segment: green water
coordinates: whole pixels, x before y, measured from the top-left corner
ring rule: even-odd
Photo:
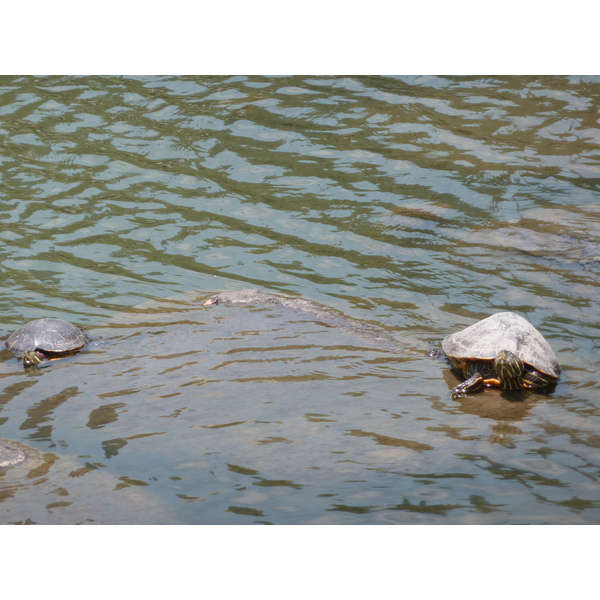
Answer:
[[[372,523],[600,523],[600,401],[598,327],[600,287],[600,79],[588,77],[167,77],[0,77],[0,190],[1,322],[3,338],[29,319],[45,316],[69,319],[102,338],[81,354],[28,373],[6,352],[0,365],[0,437],[32,448],[31,461],[0,473],[0,518],[2,523]],[[448,392],[458,381],[443,362],[427,360],[424,353],[448,334],[502,309],[525,315],[548,339],[564,371],[553,395],[533,394],[512,403],[495,390],[453,401]],[[331,320],[273,305],[203,307],[201,302],[215,292],[250,288],[305,298],[392,336],[397,348]]]

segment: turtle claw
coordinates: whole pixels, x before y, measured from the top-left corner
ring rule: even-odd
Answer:
[[[456,386],[458,387],[451,390],[450,395],[453,400],[464,398],[467,394],[464,390],[465,389],[458,389],[462,387],[460,386]]]
[[[466,395],[465,391],[462,389],[462,386],[457,386],[457,387],[451,390],[450,394],[452,399],[456,399],[465,397]]]
[[[480,392],[484,386],[484,379],[482,373],[477,372],[454,388],[451,392],[452,399],[456,399],[465,397],[469,393]]]

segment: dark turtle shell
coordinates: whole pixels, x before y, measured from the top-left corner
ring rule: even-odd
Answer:
[[[21,357],[24,352],[31,351],[39,351],[44,354],[53,355],[68,354],[76,351],[85,345],[90,339],[88,333],[83,329],[63,320],[54,318],[44,318],[32,321],[12,333],[6,342],[6,346],[16,357]]]
[[[537,329],[524,318],[512,312],[500,312],[482,320],[459,332],[447,336],[442,343],[442,348],[453,364],[463,366],[473,361],[493,361],[501,350],[507,350],[513,352],[527,365],[548,376],[552,379],[558,379],[560,375],[560,367],[556,356],[548,343]]]

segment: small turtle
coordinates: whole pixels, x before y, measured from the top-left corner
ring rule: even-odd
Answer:
[[[447,336],[442,343],[443,352],[450,361],[453,369],[463,375],[467,379],[452,390],[452,398],[461,397],[467,393],[480,391],[485,386],[494,386],[506,390],[534,389],[539,390],[553,387],[560,375],[560,367],[557,359],[550,346],[537,329],[524,318],[512,312],[500,312],[482,320],[459,332]]]
[[[23,362],[24,367],[36,365],[45,360],[53,360],[76,353],[91,339],[87,331],[64,320],[53,318],[42,318],[30,322],[11,334],[6,343],[7,349]]]

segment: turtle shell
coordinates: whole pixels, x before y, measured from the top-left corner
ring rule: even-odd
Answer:
[[[474,360],[494,360],[500,350],[508,350],[514,353],[526,364],[554,379],[558,379],[560,374],[560,367],[556,356],[548,343],[537,329],[523,317],[512,312],[501,312],[493,315],[474,324],[459,332],[447,336],[442,343],[442,348],[451,361],[460,364],[465,364]]]
[[[38,350],[44,353],[59,354],[74,352],[83,346],[89,340],[89,336],[85,330],[61,319],[51,318],[44,318],[32,321],[12,333],[6,342],[6,347],[18,357],[25,352]]]

